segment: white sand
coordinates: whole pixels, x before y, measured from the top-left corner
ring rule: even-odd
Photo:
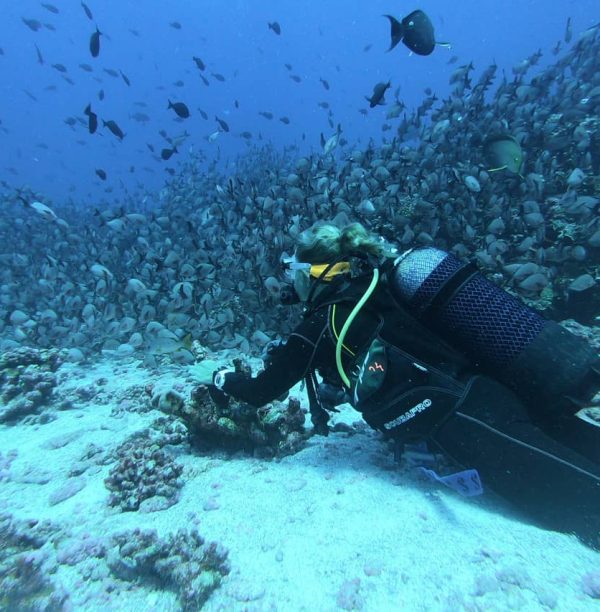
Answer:
[[[0,427],[0,448],[4,457],[12,448],[19,452],[10,469],[11,480],[0,483],[0,508],[19,518],[49,519],[61,525],[68,539],[61,546],[80,541],[86,535],[105,538],[124,529],[153,528],[160,534],[195,525],[206,539],[220,542],[228,549],[231,571],[205,606],[206,610],[449,610],[600,610],[600,602],[583,593],[582,576],[600,570],[600,555],[581,545],[574,537],[544,531],[511,518],[503,504],[490,495],[465,500],[446,488],[423,481],[416,473],[394,463],[390,449],[375,432],[333,433],[327,438],[313,437],[303,451],[275,462],[237,455],[227,460],[222,454],[209,457],[184,453],[177,459],[185,465],[180,501],[168,510],[153,513],[121,512],[108,506],[108,492],[103,482],[112,465],[90,469],[79,478],[84,486],[76,495],[51,507],[49,496],[70,481],[68,473],[90,442],[110,451],[134,432],[147,427],[161,412],[110,417],[118,389],[150,383],[169,386],[183,376],[181,370],[166,371],[158,381],[136,363],[106,362],[93,366],[62,366],[57,397],[74,397],[73,390],[105,377],[109,380],[103,391],[107,403],[77,401],[76,409],[58,412],[55,421],[36,427],[20,425]],[[74,610],[179,610],[176,597],[173,593],[156,591],[146,582],[106,595],[106,587],[116,583],[101,561],[72,567],[64,566],[51,578],[71,591]],[[360,421],[360,415],[349,410],[341,416],[347,422]]]

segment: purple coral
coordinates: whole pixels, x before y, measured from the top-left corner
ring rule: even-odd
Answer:
[[[161,540],[154,530],[135,530],[113,536],[113,547],[109,552],[107,560],[112,573],[120,579],[129,581],[144,579],[154,584],[158,582],[162,586],[177,592],[183,611],[200,609],[210,595],[220,584],[222,577],[229,573],[226,550],[216,542],[206,543],[203,537],[194,529],[189,530],[181,529]]]
[[[113,467],[105,481],[105,485],[111,492],[109,504],[113,506],[118,506],[124,511],[137,511],[144,501],[152,499],[152,503],[146,503],[143,509],[148,511],[164,509],[176,503],[178,499],[178,491],[182,484],[179,479],[184,467],[177,463],[169,453],[162,449],[159,443],[149,438],[147,435],[137,436],[127,441],[116,450],[116,454],[119,459],[118,463]]]

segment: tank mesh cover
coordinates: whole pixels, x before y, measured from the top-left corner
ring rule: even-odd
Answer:
[[[476,274],[461,286],[437,314],[433,323],[439,333],[452,345],[459,347],[473,359],[489,367],[505,367],[517,357],[537,336],[545,326],[546,321],[520,301],[488,280],[481,274]],[[454,255],[446,254],[445,258],[435,267],[410,300],[410,306],[422,315],[440,290],[450,278],[463,265]]]

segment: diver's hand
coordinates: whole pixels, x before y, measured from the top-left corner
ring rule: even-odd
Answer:
[[[229,368],[222,368],[224,369],[214,371],[212,377],[212,383],[217,389],[222,390],[226,379],[226,375],[233,372],[233,370]]]

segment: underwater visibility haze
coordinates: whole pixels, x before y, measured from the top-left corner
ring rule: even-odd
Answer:
[[[0,610],[331,610],[593,609],[600,599],[599,508],[592,497],[573,503],[571,522],[568,492],[560,511],[531,519],[535,499],[514,506],[472,465],[419,444],[403,450],[384,433],[430,407],[422,401],[383,425],[351,408],[341,353],[347,325],[329,331],[339,342],[331,366],[338,388],[319,370],[259,408],[228,391],[226,367],[240,380],[270,365],[300,321],[311,314],[299,279],[334,286],[333,278],[372,268],[373,257],[349,264],[341,251],[329,261],[291,258],[316,222],[332,224],[329,236],[349,236],[359,224],[382,241],[368,255],[411,251],[398,270],[423,248],[460,268],[457,279],[432,299],[438,314],[478,270],[486,288],[474,318],[507,303],[503,321],[521,338],[553,319],[560,347],[535,353],[552,364],[542,378],[533,366],[498,363],[500,381],[515,392],[534,379],[536,410],[559,388],[583,411],[579,419],[600,435],[599,397],[594,398],[600,331],[600,12],[597,0],[403,3],[384,1],[128,1],[4,2],[0,41]],[[564,485],[523,461],[514,470],[528,472],[550,497]],[[435,328],[441,351],[452,344],[451,315]],[[599,463],[588,456],[576,472],[600,483]],[[467,342],[483,348],[491,336],[478,329]],[[577,360],[592,364],[578,379]],[[505,408],[501,391],[489,407]]]

